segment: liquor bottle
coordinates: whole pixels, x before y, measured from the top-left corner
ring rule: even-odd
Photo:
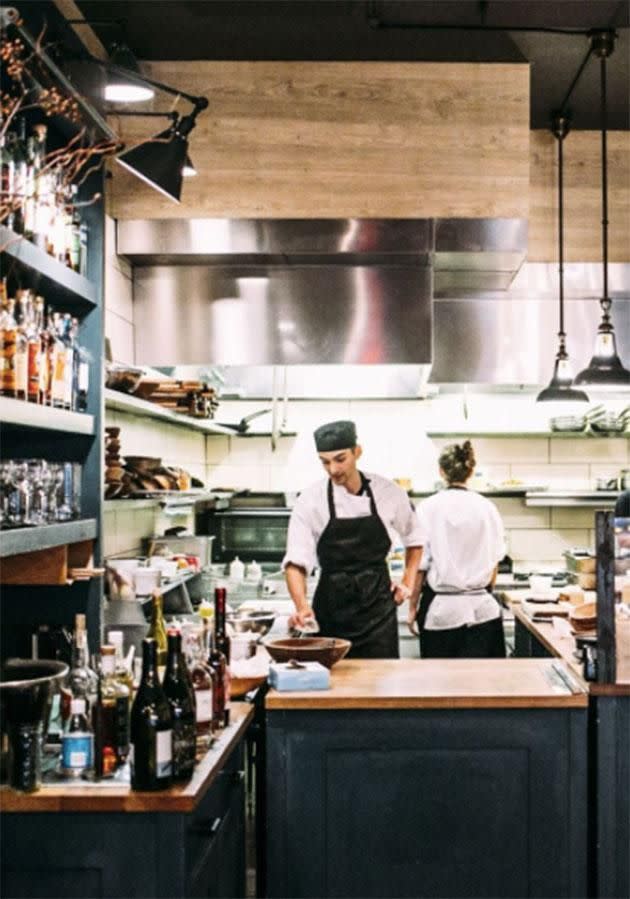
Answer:
[[[162,600],[162,596],[159,590],[154,590],[152,596],[152,615],[147,637],[156,641],[157,647],[157,664],[161,667],[165,666],[167,653],[167,641],[166,628],[163,613]]]
[[[89,725],[86,709],[86,700],[82,698],[73,698],[70,705],[70,717],[67,732],[62,735],[61,765],[64,776],[71,778],[77,778],[83,776],[92,770],[94,763],[94,737]]]
[[[34,198],[35,206],[34,210],[33,239],[34,243],[42,249],[50,253],[52,247],[51,238],[54,199],[52,190],[51,175],[46,166],[46,148],[47,126],[41,124],[34,127],[33,158]]]
[[[27,324],[26,328],[28,364],[28,402],[39,403],[39,395],[41,370],[40,325],[38,319],[37,302],[29,291],[27,311]]]
[[[227,591],[222,586],[215,589],[215,643],[216,649],[224,655],[225,659],[224,682],[224,725],[229,724],[230,710],[229,711],[230,689],[230,685],[231,677],[230,672],[231,642],[226,629],[226,605]]]
[[[22,290],[17,292],[16,314],[17,328],[16,333],[15,356],[15,395],[17,399],[26,400],[28,396],[28,342],[26,332],[26,298],[28,291]]]
[[[153,791],[167,788],[172,782],[172,716],[169,704],[159,681],[157,669],[157,642],[147,637],[142,642],[143,661],[141,681],[131,709],[131,745],[130,752],[132,789]]]
[[[8,299],[0,321],[0,394],[7,397],[16,397],[16,360],[17,324],[15,317],[15,299]]]
[[[115,647],[105,644],[101,649],[101,667],[99,681],[98,700],[93,711],[93,726],[97,741],[95,765],[97,776],[107,776],[113,774],[118,766],[124,763],[129,751],[129,728],[130,698],[128,688],[117,680],[115,674]]]
[[[76,614],[72,656],[72,665],[70,673],[70,687],[73,698],[81,698],[86,700],[88,713],[95,701],[97,693],[98,677],[89,664],[86,624],[86,618],[84,614]]]
[[[57,408],[65,408],[66,374],[66,362],[67,356],[66,345],[62,338],[62,319],[59,313],[54,312],[49,318],[49,332],[52,352],[48,351],[52,362],[51,367],[52,372],[51,393],[52,405]]]
[[[36,328],[39,334],[40,347],[39,392],[39,396],[38,400],[41,405],[50,405],[50,395],[51,373],[50,369],[51,361],[49,343],[49,332],[45,323],[45,306],[43,297],[37,295],[36,300]]]
[[[178,780],[187,780],[192,776],[196,758],[196,711],[195,694],[186,667],[181,645],[181,634],[175,629],[170,628],[167,633],[168,650],[166,670],[163,682],[163,688],[171,709],[173,721],[173,779]]]
[[[213,729],[217,730],[226,726],[226,668],[227,668],[225,655],[217,649],[214,636],[211,640],[210,649],[208,659],[208,665],[214,673],[213,680],[213,712],[212,723]]]
[[[195,698],[196,744],[197,758],[203,757],[211,745],[212,733],[214,673],[209,667],[206,660],[208,655],[207,647],[206,630],[202,635],[191,639],[188,644],[190,663],[190,675]]]
[[[61,339],[65,346],[66,354],[64,372],[64,408],[71,410],[75,404],[73,402],[75,373],[75,346],[73,336],[72,316],[66,313],[62,316],[61,333]]]
[[[76,411],[82,412],[86,412],[88,405],[90,358],[87,350],[76,341],[76,357],[77,361],[76,366],[77,373],[76,380]],[[75,329],[78,337],[78,321],[75,319],[76,324]]]
[[[14,209],[13,230],[19,234],[24,234],[25,228],[24,216],[25,210],[25,200],[27,177],[27,169],[28,165],[26,153],[25,122],[23,116],[19,122],[18,133],[15,140],[13,152],[15,164],[15,177],[14,192],[15,198]]]
[[[14,141],[11,141],[11,135],[3,134],[0,138],[1,182],[1,187],[3,199],[3,203],[8,209],[8,213],[5,219],[4,224],[12,230],[15,230],[15,214],[18,201],[16,194],[16,164],[14,148]]]

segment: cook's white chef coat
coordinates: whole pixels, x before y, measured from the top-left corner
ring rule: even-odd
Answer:
[[[474,491],[463,489],[444,489],[420,503],[417,510],[424,548],[421,568],[427,571],[427,582],[437,595],[430,606],[425,625],[426,630],[440,630],[480,624],[501,616],[500,606],[486,590],[496,566],[505,553],[504,530],[500,515],[492,502]]]
[[[329,479],[325,478],[305,489],[296,500],[289,522],[286,554],[283,560],[283,568],[290,563],[302,567],[309,573],[317,564],[317,543],[330,519],[327,495]],[[421,545],[421,534],[414,508],[404,490],[384,477],[364,472],[372,492],[377,512],[387,530],[391,542],[401,542],[404,547]],[[333,496],[335,511],[338,518],[359,518],[371,515],[369,496],[365,493],[356,496],[341,486],[333,484]]]

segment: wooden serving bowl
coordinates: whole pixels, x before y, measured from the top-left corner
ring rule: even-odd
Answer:
[[[578,632],[589,631],[596,627],[597,619],[597,606],[595,602],[587,602],[571,609],[570,614],[570,622],[573,626],[574,630]]]
[[[351,641],[339,638],[315,637],[308,638],[288,638],[269,641],[264,644],[270,656],[277,662],[286,662],[292,659],[303,662],[318,662],[330,669],[334,664],[346,656],[352,645]]]

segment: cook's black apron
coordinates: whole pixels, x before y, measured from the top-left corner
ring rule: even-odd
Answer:
[[[420,636],[421,654],[422,652],[422,635],[425,630],[426,620],[430,606],[437,595],[450,595],[445,593],[438,594],[428,583],[426,577],[420,595],[420,604],[416,620]],[[505,647],[502,623],[502,616],[491,622],[483,622],[492,630],[487,651],[491,657],[505,657]],[[445,489],[454,489],[465,490],[468,488],[457,486],[450,486]],[[492,585],[488,585],[485,589],[492,594],[493,590]],[[460,595],[467,591],[458,591],[455,595]],[[482,625],[471,625],[470,627],[479,627]],[[439,635],[439,632],[432,632]],[[453,632],[443,632],[447,634]],[[453,630],[462,630],[458,628]]]
[[[362,491],[370,498],[370,515],[357,518],[338,518],[335,511],[332,480],[328,482],[329,521],[317,543],[317,554],[321,572],[319,582],[314,595],[313,608],[323,636],[337,637],[351,640],[353,645],[348,656],[358,658],[399,658],[397,615],[386,558],[391,543],[386,527],[377,512],[372,492],[367,479],[361,472]]]

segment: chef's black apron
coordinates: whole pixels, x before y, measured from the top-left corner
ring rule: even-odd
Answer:
[[[372,491],[367,480],[361,472],[362,491],[370,498],[370,515],[357,518],[338,518],[335,511],[332,480],[328,482],[329,521],[317,543],[317,555],[321,571],[313,602],[313,608],[323,636],[350,639],[353,645],[347,657],[362,658],[399,658],[397,615],[386,558],[391,542],[386,527],[377,512]]]
[[[439,631],[430,631],[425,628],[426,619],[431,605],[437,594],[425,579],[420,596],[420,605],[416,619],[418,627],[421,657],[445,658],[452,657],[466,657],[470,658],[487,657],[505,657],[505,643],[503,629],[502,616],[480,624]],[[465,490],[465,487],[450,486],[445,489],[456,489]],[[492,585],[488,585],[485,589],[492,594]]]

